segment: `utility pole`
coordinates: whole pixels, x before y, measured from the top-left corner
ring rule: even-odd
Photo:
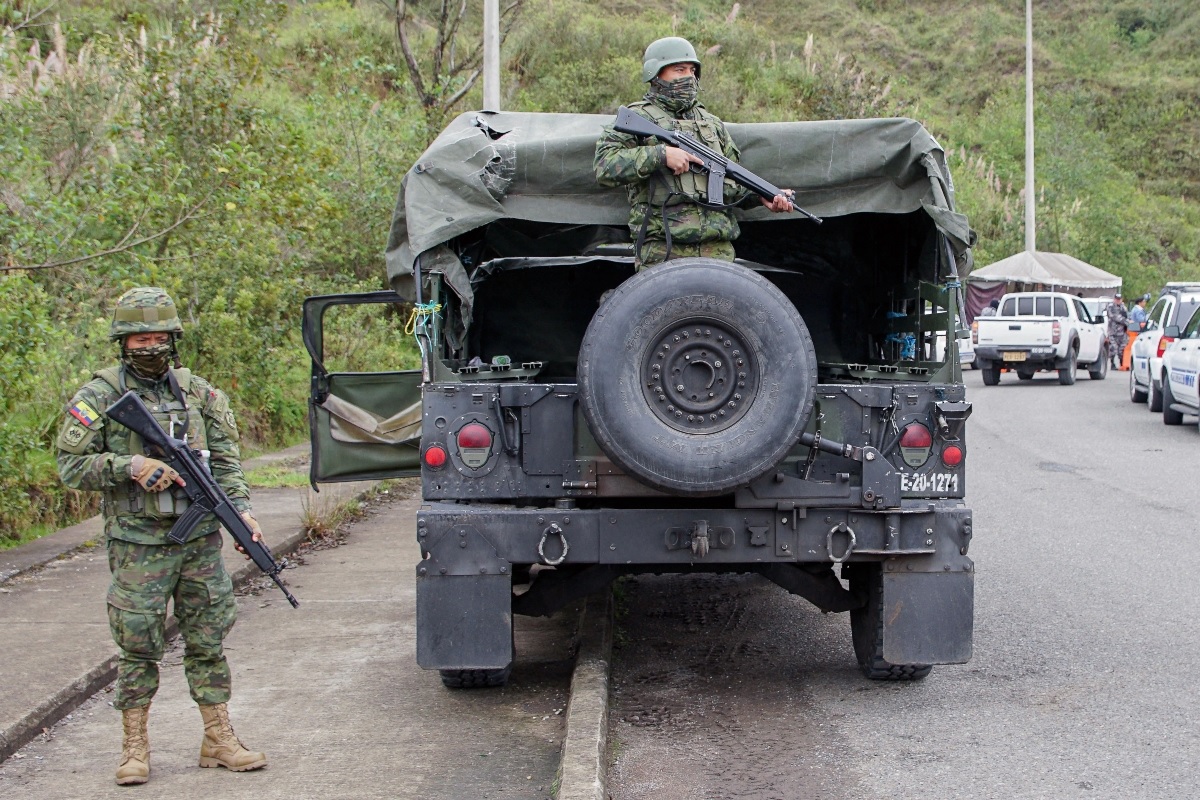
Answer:
[[[1035,206],[1036,202],[1034,172],[1033,59],[1032,16],[1032,0],[1026,0],[1026,109],[1025,132],[1025,250],[1032,255],[1036,249]]]
[[[483,110],[496,112],[500,111],[500,61],[499,0],[484,0],[483,85]]]

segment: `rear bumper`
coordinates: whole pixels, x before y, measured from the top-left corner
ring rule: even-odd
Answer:
[[[904,558],[907,571],[945,571],[945,565],[958,570],[971,563],[966,557],[972,530],[971,510],[958,501],[911,500],[897,508],[878,512],[843,509],[596,509],[518,508],[497,504],[429,503],[418,511],[418,538],[426,558],[421,564],[428,574],[482,574],[489,565],[466,556],[476,548],[490,552],[498,564],[610,564],[626,566],[686,565],[727,566],[735,571],[738,564],[870,561]]]
[[[1041,369],[1057,368],[1059,360],[1054,347],[1007,347],[977,346],[975,351],[978,362],[988,361],[1011,367],[1030,366]],[[1024,358],[1018,361],[1005,361],[1005,353],[1024,353]]]
[[[896,610],[884,632],[891,642],[905,642],[903,653],[913,663],[961,663],[971,656],[974,566],[967,554],[972,534],[972,511],[958,501],[909,501],[890,511],[763,509],[610,509],[518,508],[497,504],[428,503],[418,511],[417,533],[423,559],[417,566],[417,661],[426,669],[501,668],[511,661],[512,601],[511,590],[514,565],[550,565],[567,575],[705,571],[762,572],[804,564],[879,562],[884,576],[885,605]]]

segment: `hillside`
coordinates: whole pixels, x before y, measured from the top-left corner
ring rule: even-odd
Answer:
[[[110,305],[125,288],[142,282],[165,286],[185,308],[184,362],[229,391],[252,447],[294,441],[305,433],[308,362],[298,332],[300,303],[309,294],[383,287],[383,245],[399,180],[449,116],[479,104],[481,86],[469,83],[481,14],[476,0],[440,50],[437,35],[455,23],[454,7],[417,3],[398,8],[413,55],[410,66],[398,41],[397,7],[388,1],[162,0],[0,0],[0,301],[0,545],[93,510],[95,497],[63,491],[54,474],[53,444],[64,402],[92,371],[116,356],[106,336]],[[640,54],[649,40],[672,33],[692,38],[704,58],[703,96],[709,109],[734,121],[904,115],[926,123],[949,152],[960,205],[980,235],[976,261],[985,264],[1023,247],[1023,8],[1020,2],[908,0],[829,0],[801,3],[521,0],[506,17],[503,104],[516,110],[607,112],[640,95]],[[1035,2],[1039,249],[1066,251],[1125,277],[1129,292],[1152,291],[1165,280],[1200,277],[1200,12],[1185,0]],[[412,364],[415,354],[399,320],[371,323],[384,330],[342,332],[351,365]]]

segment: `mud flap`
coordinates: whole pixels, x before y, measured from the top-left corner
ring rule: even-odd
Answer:
[[[417,662],[424,669],[501,669],[513,662],[511,595],[511,580],[507,574],[473,576],[439,575],[418,576],[416,590]]]
[[[955,664],[970,661],[972,653],[974,570],[968,571],[929,573],[883,573],[883,658],[891,664]]]

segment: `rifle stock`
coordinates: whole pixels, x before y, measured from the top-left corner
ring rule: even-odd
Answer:
[[[168,435],[138,396],[130,390],[105,410],[106,416],[139,435],[150,453],[177,471],[187,483],[182,489],[192,505],[177,519],[167,537],[172,541],[182,543],[205,516],[211,512],[228,531],[238,545],[268,577],[274,581],[293,607],[297,608],[299,603],[278,577],[284,566],[275,560],[265,542],[254,540],[252,530],[186,441],[176,439]]]
[[[706,206],[723,206],[724,179],[728,178],[769,201],[785,191],[689,136],[665,129],[627,107],[621,105],[613,127],[615,131],[644,138],[656,138],[664,143],[681,149],[701,159],[702,165],[693,165],[694,169],[707,173]],[[793,209],[820,225],[823,220],[793,203]]]

